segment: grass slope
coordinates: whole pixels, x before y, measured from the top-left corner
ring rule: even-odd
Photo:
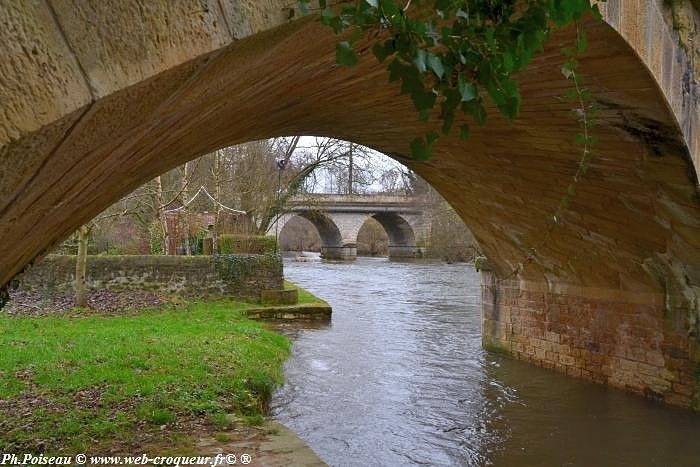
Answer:
[[[159,432],[161,425],[166,425],[167,431],[186,432],[195,424],[224,428],[230,418],[225,414],[234,413],[253,422],[261,419],[273,390],[283,379],[283,364],[291,347],[285,337],[266,330],[258,323],[244,317],[245,303],[194,303],[183,309],[155,309],[122,316],[88,315],[84,316],[20,317],[0,316],[0,452],[27,452],[90,451],[120,443],[128,443],[147,432]]]

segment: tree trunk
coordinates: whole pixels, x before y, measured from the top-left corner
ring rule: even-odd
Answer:
[[[218,235],[221,213],[221,151],[216,151],[214,158],[214,184],[216,204],[215,209],[214,226],[212,234],[212,249],[214,254],[218,254]]]
[[[87,307],[87,293],[86,272],[87,254],[88,244],[89,228],[83,224],[78,231],[79,243],[76,265],[75,282],[75,305],[79,307]]]
[[[189,201],[189,192],[188,188],[189,174],[189,163],[185,163],[183,169],[182,186],[181,193],[182,191],[183,205],[184,224],[185,244],[185,254],[189,257],[192,253],[190,243],[189,231],[190,229],[188,209],[186,205]]]
[[[169,240],[170,236],[167,221],[165,217],[165,211],[162,180],[161,176],[155,177],[156,187],[156,213],[157,219],[161,228],[161,238],[162,250],[161,254],[165,255],[169,255]]]

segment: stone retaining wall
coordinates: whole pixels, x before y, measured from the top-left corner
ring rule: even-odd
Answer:
[[[482,339],[485,348],[506,353],[520,359],[574,376],[609,385],[672,404],[700,410],[700,351],[696,337],[691,333],[692,325],[687,319],[689,312],[670,305],[662,293],[633,293],[616,290],[565,286],[553,287],[527,281],[511,280],[497,281],[493,273],[482,271]]]
[[[191,297],[228,296],[239,298],[259,298],[261,290],[283,288],[282,261],[278,255],[222,255],[217,257],[209,256],[87,256],[87,279],[89,288],[95,290],[144,290]],[[74,290],[76,256],[49,255],[18,277],[20,289],[63,292]]]

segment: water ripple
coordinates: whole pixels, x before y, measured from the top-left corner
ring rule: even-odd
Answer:
[[[304,438],[325,461],[334,466],[366,466],[443,465],[447,466],[594,465],[700,465],[700,416],[657,405],[621,392],[564,377],[556,373],[486,353],[481,349],[479,276],[470,266],[460,265],[395,263],[384,260],[358,260],[355,264],[329,263],[285,263],[286,276],[330,302],[334,309],[331,325],[309,330],[288,324],[280,329],[294,338],[292,355],[286,366],[287,382],[273,398],[273,415]]]

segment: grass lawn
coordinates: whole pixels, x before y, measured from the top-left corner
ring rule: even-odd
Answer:
[[[192,303],[185,307],[144,310],[131,314],[111,316],[75,311],[61,316],[29,317],[0,315],[0,452],[109,452],[141,443],[145,437],[184,437],[195,429],[224,430],[231,422],[230,413],[251,424],[261,421],[274,388],[283,381],[283,362],[289,354],[290,343],[285,337],[264,329],[261,324],[244,318],[245,303]]]

